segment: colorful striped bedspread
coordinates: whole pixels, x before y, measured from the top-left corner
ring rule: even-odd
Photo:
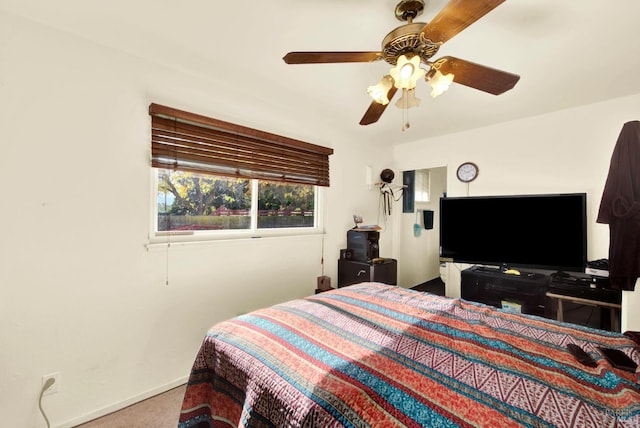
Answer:
[[[534,317],[499,311],[484,305],[376,283],[363,283],[266,308],[218,324],[209,331],[195,360],[183,402],[179,427],[394,427],[398,426],[417,427],[640,427],[640,374],[615,369],[598,353],[597,346],[621,349],[640,365],[640,352],[626,336]],[[597,360],[597,368],[582,366],[565,348],[568,343],[579,344]]]

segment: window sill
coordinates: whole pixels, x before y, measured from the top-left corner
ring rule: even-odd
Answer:
[[[307,239],[311,238],[316,239],[322,238],[324,234],[321,230],[314,229],[305,231],[297,230],[295,234],[288,230],[279,230],[275,231],[269,230],[262,231],[258,233],[254,232],[238,233],[231,232],[227,233],[219,233],[203,236],[202,234],[184,233],[165,235],[161,235],[150,237],[148,242],[144,245],[147,251],[151,251],[157,249],[164,249],[168,247],[188,247],[218,245],[227,245],[231,243],[247,243],[252,240],[291,239]]]

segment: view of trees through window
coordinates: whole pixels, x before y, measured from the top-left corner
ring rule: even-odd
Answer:
[[[163,169],[158,169],[157,210],[157,231],[235,230],[252,229],[252,206],[257,204],[257,229],[274,228],[314,227],[315,215],[315,186],[258,180],[257,194],[253,194],[253,180],[240,178],[226,177]]]

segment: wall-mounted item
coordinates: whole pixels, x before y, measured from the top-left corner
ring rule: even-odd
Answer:
[[[419,217],[420,210],[416,210],[416,218],[415,222],[413,226],[414,237],[420,237],[421,235],[421,227]]]
[[[433,229],[434,213],[434,211],[430,210],[424,210],[423,213],[423,219],[424,229],[430,230]]]
[[[412,213],[414,210],[414,205],[415,197],[414,199],[415,183],[415,171],[403,171],[403,185],[405,186],[403,190],[403,213]]]
[[[610,165],[601,200],[597,219],[597,223],[609,224],[610,239],[609,246],[610,275],[612,286],[617,289],[628,290],[634,290],[637,280],[640,276],[640,269],[638,262],[640,255],[640,224],[638,220],[638,205],[640,201],[637,191],[640,181],[640,163],[638,154],[640,150],[640,121],[635,120],[624,124],[616,142],[611,158]]]
[[[387,183],[387,184],[392,182],[395,176],[395,173],[390,169],[386,168],[381,171],[380,176],[381,179],[383,183]]]
[[[478,175],[479,171],[478,167],[475,163],[471,162],[464,162],[459,166],[457,170],[456,175],[459,180],[463,182],[468,183],[476,179]]]
[[[406,186],[402,185],[394,185],[392,182],[395,176],[394,172],[390,169],[386,168],[380,174],[381,182],[377,184],[380,186],[380,204],[383,210],[383,215],[385,219],[391,214],[392,207],[392,203],[399,201],[403,194],[403,192]]]
[[[373,180],[372,179],[372,167],[371,165],[367,165],[365,168],[365,182],[367,186],[368,189],[372,189]]]

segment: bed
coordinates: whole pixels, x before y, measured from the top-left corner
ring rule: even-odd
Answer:
[[[640,374],[614,368],[599,354],[598,347],[618,348],[640,364],[640,351],[632,340],[623,334],[597,330],[533,316],[510,313],[481,304],[378,283],[362,283],[265,308],[215,325],[208,332],[195,359],[186,390],[179,422],[179,427],[425,427],[640,427]],[[597,361],[597,367],[582,366],[567,350],[568,343],[576,343]]]

